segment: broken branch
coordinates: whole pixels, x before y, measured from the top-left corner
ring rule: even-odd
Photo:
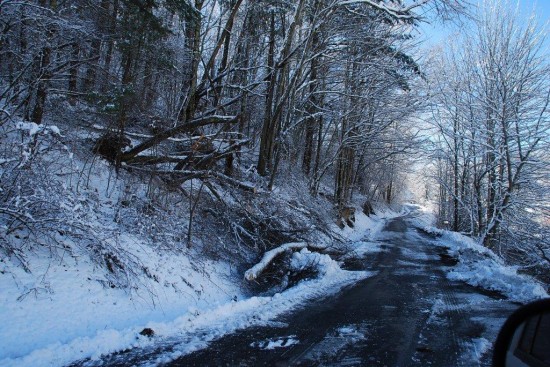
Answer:
[[[288,251],[300,250],[305,248],[309,245],[305,242],[297,242],[295,243],[287,243],[280,246],[276,248],[266,252],[260,262],[245,272],[244,278],[250,281],[257,279],[259,276],[275,258],[284,253]]]

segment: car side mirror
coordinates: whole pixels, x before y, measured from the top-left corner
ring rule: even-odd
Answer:
[[[544,299],[527,304],[521,307],[517,310],[506,320],[499,333],[494,347],[493,362],[493,367],[550,367],[550,299]]]

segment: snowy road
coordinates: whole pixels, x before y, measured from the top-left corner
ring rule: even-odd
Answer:
[[[431,238],[412,229],[402,217],[390,221],[379,237],[385,250],[364,260],[365,269],[379,271],[379,275],[367,279],[344,291],[335,298],[318,301],[280,319],[281,327],[265,327],[248,329],[217,341],[207,348],[174,361],[171,366],[275,365],[404,366],[436,366],[477,365],[477,360],[481,360],[481,365],[489,365],[489,354],[482,355],[489,339],[493,339],[504,319],[515,306],[499,297],[461,283],[450,282],[446,279],[443,268],[454,263],[445,254],[444,249],[430,245]]]
[[[260,365],[281,366],[295,365],[378,366],[462,366],[489,365],[491,344],[504,320],[517,306],[498,295],[462,283],[446,280],[445,269],[456,264],[441,246],[434,246],[435,239],[412,227],[406,216],[391,220],[378,236],[382,251],[369,254],[359,263],[353,262],[354,269],[377,271],[376,275],[345,289],[334,297],[309,303],[291,313],[278,318],[273,325],[246,329],[211,342],[206,348],[176,359],[169,366],[256,366]],[[103,361],[107,365],[132,365],[154,360],[151,356],[133,353],[129,356],[123,353]],[[170,346],[165,346],[152,354],[170,353]]]

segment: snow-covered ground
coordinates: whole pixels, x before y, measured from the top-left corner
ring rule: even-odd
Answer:
[[[326,297],[359,280],[374,274],[370,272],[352,272],[341,270],[338,264],[327,256],[310,252],[307,248],[297,249],[291,260],[291,268],[297,269],[316,264],[319,275],[318,279],[304,280],[294,287],[272,296],[247,298],[234,281],[236,276],[243,277],[228,263],[199,260],[188,254],[160,255],[136,236],[125,233],[119,236],[120,245],[149,269],[152,279],[143,277],[141,286],[129,292],[118,288],[105,287],[105,273],[85,256],[72,256],[54,263],[50,259],[35,257],[30,261],[34,273],[29,273],[4,258],[1,263],[0,290],[3,296],[0,300],[0,334],[3,338],[0,348],[0,366],[61,366],[83,358],[96,359],[106,354],[136,347],[147,347],[166,340],[185,340],[151,364],[165,362],[204,347],[211,341],[240,329],[256,325],[268,325],[278,315],[298,307],[308,300]],[[438,230],[430,226],[430,215],[425,213],[416,218],[417,225],[440,236],[433,245],[448,247],[451,255],[459,258],[459,263],[448,272],[449,278],[501,292],[511,299],[523,302],[548,296],[540,284],[525,276],[517,274],[517,269],[505,266],[497,256],[471,239],[452,232]],[[355,229],[347,228],[339,232],[352,243],[350,256],[360,258],[370,253],[382,251],[375,238],[389,219],[408,212],[397,213],[389,211],[369,218],[357,212]],[[151,328],[155,334],[153,338],[138,335],[145,328]],[[486,344],[481,338],[473,348],[482,354]],[[264,348],[276,348],[281,341],[271,341]]]
[[[133,304],[131,299],[98,289],[93,290],[88,287],[71,287],[71,291],[52,295],[50,302],[53,307],[43,308],[49,301],[40,299],[27,304],[5,304],[9,309],[2,316],[3,328],[0,332],[9,337],[2,344],[7,349],[8,357],[0,361],[1,366],[60,366],[82,358],[97,358],[104,354],[139,346],[144,347],[161,339],[180,336],[187,341],[175,347],[173,352],[154,363],[165,362],[205,346],[210,341],[239,329],[251,326],[268,324],[273,318],[298,306],[307,300],[327,296],[338,291],[343,287],[373,274],[368,272],[349,272],[340,270],[334,262],[327,266],[323,278],[301,282],[297,286],[270,297],[256,297],[240,300],[228,300],[228,293],[232,290],[229,284],[211,284],[204,293],[204,301],[196,301],[194,296],[175,297],[159,300],[156,309],[137,303]],[[138,337],[140,331],[146,327],[151,328],[155,333],[155,338]],[[193,337],[193,333],[199,331],[200,335]],[[300,259],[308,253],[300,253]],[[57,312],[51,312],[57,307]]]
[[[430,210],[424,209],[414,219],[415,225],[427,232],[435,234],[439,237],[433,241],[434,245],[447,248],[450,255],[458,260],[458,264],[449,269],[447,275],[448,279],[463,281],[471,285],[480,287],[485,289],[499,292],[511,300],[523,303],[550,296],[541,284],[531,277],[518,273],[518,267],[506,265],[503,260],[489,249],[483,246],[474,239],[455,232],[438,229],[433,226],[433,216]]]
[[[0,345],[0,366],[60,366],[85,358],[97,359],[102,355],[135,347],[146,347],[163,340],[178,338],[186,341],[156,363],[169,360],[203,347],[210,341],[242,328],[269,323],[273,318],[298,306],[307,300],[326,297],[357,281],[374,274],[366,271],[358,272],[343,271],[329,256],[311,252],[306,249],[295,252],[291,260],[292,268],[297,269],[315,264],[320,276],[316,279],[302,281],[296,286],[273,296],[247,298],[234,279],[243,277],[229,263],[202,260],[194,251],[160,254],[138,236],[128,233],[117,233],[117,245],[147,269],[148,276],[141,276],[138,283],[130,291],[109,286],[108,272],[94,264],[85,253],[79,254],[77,250],[72,255],[58,260],[37,256],[29,257],[29,266],[33,269],[32,273],[26,272],[7,258],[2,258],[0,264],[0,334],[2,338]],[[341,231],[345,238],[351,240],[364,239],[356,247],[359,255],[378,250],[377,245],[367,241],[382,229],[385,219],[398,214],[387,212],[382,215],[369,218],[358,212],[355,228]],[[155,334],[152,339],[138,334],[145,328],[151,328]]]
[[[106,286],[104,270],[96,267],[85,255],[78,259],[69,257],[60,262],[36,258],[31,261],[33,273],[28,273],[6,261],[2,261],[2,272],[11,276],[0,276],[0,334],[2,338],[0,345],[0,366],[16,365],[28,366],[51,365],[62,365],[79,358],[90,357],[126,348],[137,342],[135,337],[149,322],[166,322],[187,314],[194,314],[199,309],[212,309],[242,297],[241,291],[231,282],[231,270],[228,264],[206,261],[199,264],[182,255],[174,254],[160,255],[134,237],[126,236],[123,246],[137,257],[150,271],[155,279],[142,278],[141,287],[130,291]]]
[[[295,271],[315,265],[318,275],[316,279],[304,280],[294,287],[272,296],[249,298],[240,286],[245,274],[225,259],[209,260],[199,252],[205,247],[189,248],[169,236],[181,233],[180,226],[187,222],[186,218],[160,216],[150,223],[137,220],[141,213],[121,208],[141,205],[145,189],[136,190],[127,180],[113,175],[112,167],[100,160],[91,164],[69,152],[74,150],[54,142],[40,147],[49,153],[37,158],[29,149],[28,161],[34,175],[29,180],[30,187],[37,182],[43,185],[32,193],[34,202],[54,203],[50,206],[64,217],[50,219],[54,238],[42,243],[40,236],[22,232],[28,239],[16,237],[16,245],[26,250],[24,260],[0,252],[0,366],[60,366],[85,358],[97,359],[102,355],[139,346],[144,347],[168,340],[186,340],[174,348],[172,354],[162,356],[163,362],[203,347],[210,341],[242,328],[269,323],[277,316],[301,305],[307,300],[326,297],[374,273],[344,271],[330,256],[314,253],[302,246],[296,247],[289,266]],[[461,261],[449,274],[449,278],[464,280],[472,284],[501,291],[513,299],[524,301],[546,295],[542,287],[529,278],[517,275],[516,269],[504,266],[494,254],[465,237],[431,228],[427,214],[420,225],[443,236],[434,244],[447,247]],[[354,228],[340,230],[334,223],[332,230],[351,244],[346,247],[349,253],[341,259],[358,258],[384,249],[375,240],[388,220],[411,211],[411,206],[398,213],[381,207],[376,209],[377,215],[369,217],[357,210]],[[41,135],[45,142],[63,137],[57,126],[39,127],[32,124],[19,124],[15,130],[27,135],[30,148],[33,137]],[[33,202],[18,196],[10,204],[16,209]],[[77,228],[72,237],[66,233],[63,220],[71,221],[71,228]],[[138,334],[145,328],[153,329],[153,339]],[[295,211],[308,217],[311,212],[295,204]],[[307,243],[312,247],[328,247],[329,243]],[[123,285],[125,272],[137,267]],[[280,341],[273,341],[265,347],[275,348]],[[222,248],[224,244],[220,241],[209,246]],[[6,159],[0,169],[11,165]],[[0,173],[9,177],[7,168]],[[90,258],[95,254],[101,260]],[[51,150],[56,143],[59,149]]]
[[[367,216],[361,211],[357,210],[355,214],[355,226],[352,228],[347,226],[339,232],[340,235],[350,242],[364,241],[366,239],[375,239],[377,235],[383,228],[387,221],[398,216],[406,214],[408,210],[406,207],[399,212],[393,210],[384,206],[377,206],[375,209],[375,215]],[[336,224],[334,224],[333,228],[334,232],[338,230]],[[368,248],[372,248],[370,245]]]
[[[0,366],[38,366],[63,365],[82,358],[97,358],[104,354],[138,346],[144,347],[161,338],[192,334],[196,330],[208,330],[200,336],[177,347],[172,354],[163,356],[163,362],[205,346],[207,342],[238,329],[254,325],[264,325],[276,316],[293,308],[310,299],[329,296],[347,285],[373,274],[368,272],[349,272],[341,270],[336,263],[324,255],[313,254],[304,249],[293,258],[296,267],[309,262],[311,256],[322,257],[323,278],[301,282],[298,286],[271,297],[256,297],[240,300],[242,293],[222,278],[211,276],[220,274],[220,264],[208,264],[205,273],[211,273],[210,277],[191,272],[184,258],[162,258],[166,271],[166,280],[150,291],[162,295],[155,300],[154,308],[149,295],[140,291],[130,297],[120,291],[109,290],[85,280],[93,274],[93,269],[80,266],[79,274],[67,275],[62,266],[51,269],[51,288],[60,290],[42,294],[32,294],[16,302],[12,301],[20,296],[20,289],[3,284],[2,313],[0,317],[0,334],[4,335]],[[168,279],[181,279],[185,275],[190,283],[200,284],[201,291],[187,287],[180,280],[167,285]],[[155,338],[138,337],[140,331],[146,327],[154,329]]]

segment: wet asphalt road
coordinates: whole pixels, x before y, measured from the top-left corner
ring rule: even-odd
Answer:
[[[382,243],[383,251],[369,254],[359,262],[354,262],[353,267],[376,271],[376,275],[343,290],[335,296],[308,303],[276,320],[276,326],[248,328],[211,342],[208,348],[183,356],[167,365],[171,366],[490,366],[491,351],[483,346],[494,340],[505,319],[517,306],[499,296],[458,282],[446,280],[445,271],[457,263],[447,256],[445,247],[437,246],[434,238],[415,229],[408,221],[411,215],[391,220],[379,235],[377,241]],[[117,366],[130,366],[153,360],[164,353],[170,353],[170,347],[166,345],[149,355],[140,355],[134,350],[128,355],[123,353],[104,359],[102,365]]]
[[[447,256],[446,249],[440,246],[434,246],[434,239],[412,227],[405,217],[390,221],[379,237],[384,251],[365,257],[362,268],[378,271],[377,275],[360,282],[345,290],[335,297],[307,304],[300,309],[279,319],[285,326],[251,328],[223,338],[211,344],[208,348],[183,357],[171,363],[170,366],[319,366],[459,366],[490,365],[491,350],[483,352],[484,340],[494,340],[500,326],[516,306],[501,297],[461,283],[448,281],[445,276],[445,268],[455,265],[455,261]]]

